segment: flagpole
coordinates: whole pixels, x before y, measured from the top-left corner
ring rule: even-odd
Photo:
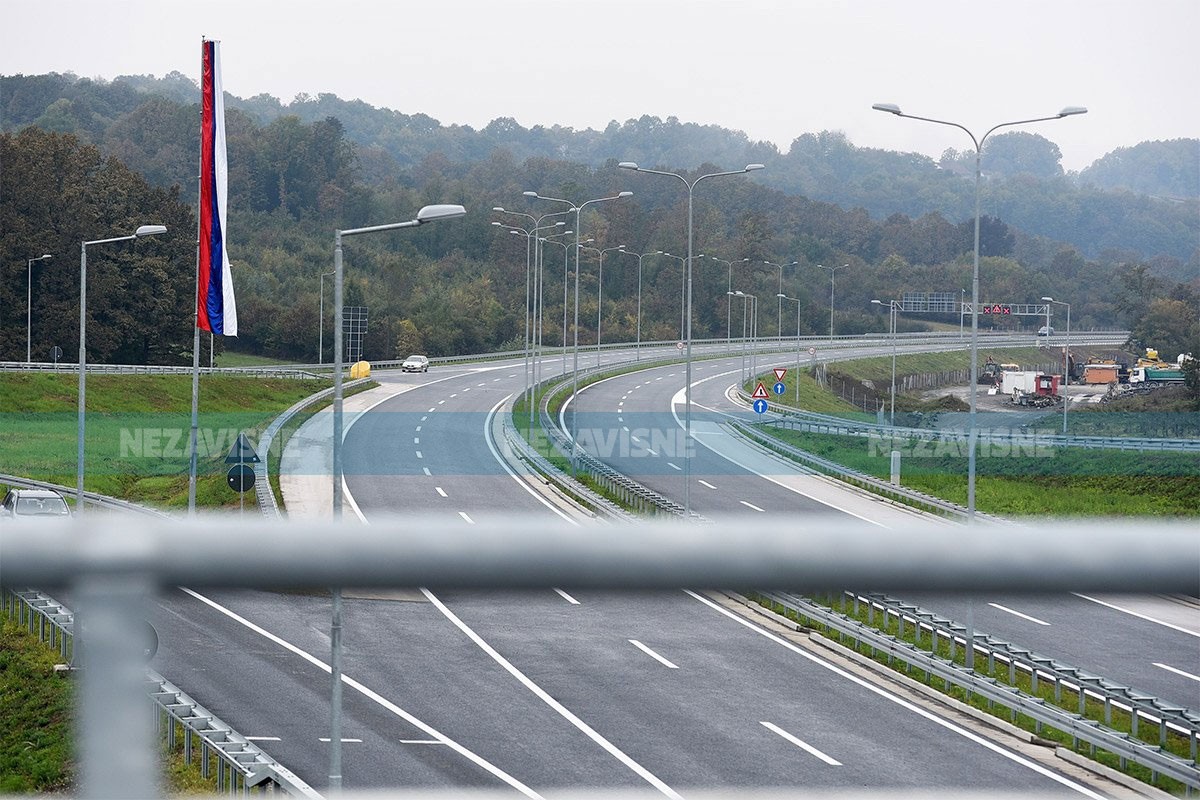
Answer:
[[[191,413],[189,474],[188,493],[188,516],[194,516],[196,512],[198,449],[199,356],[200,340],[200,331],[198,323],[200,288],[199,284],[200,270],[200,249],[203,160],[203,145],[198,155],[197,200],[197,233],[196,237],[195,290],[193,309],[193,326],[194,330],[193,347]],[[203,137],[203,116],[204,46],[205,40],[202,36],[201,67],[201,121],[200,130]]]

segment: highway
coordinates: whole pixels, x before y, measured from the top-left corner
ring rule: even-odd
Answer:
[[[870,685],[844,668],[750,622],[700,594],[621,595],[560,589],[514,594],[346,591],[344,771],[346,788],[504,787],[530,797],[565,787],[648,788],[668,796],[700,787],[890,788],[1095,794],[1073,777],[911,701]],[[329,602],[324,593],[289,595],[249,591],[200,594],[185,589],[161,599],[155,621],[165,635],[154,665],[314,786],[327,785]],[[354,420],[346,435],[347,498],[364,519],[416,510],[441,511],[469,522],[491,512],[564,516],[565,510],[521,483],[499,463],[483,431],[500,405],[524,385],[520,362],[478,367],[445,367],[420,376],[381,375],[387,398]],[[912,513],[859,498],[825,479],[771,473],[714,435],[707,441],[698,415],[693,502],[704,515],[739,514],[750,524],[769,524],[770,513],[852,513],[885,519]],[[587,425],[657,429],[665,443],[675,423],[671,402],[683,385],[680,366],[603,381],[580,395],[581,414],[597,414]],[[680,473],[665,456],[637,456],[626,450],[627,470],[667,494],[678,495]],[[717,411],[739,361],[697,364],[697,402]],[[602,535],[603,528],[584,524],[579,535]],[[747,464],[730,466],[730,454]]]

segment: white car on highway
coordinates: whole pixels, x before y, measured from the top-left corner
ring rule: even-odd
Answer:
[[[405,359],[402,363],[401,368],[403,372],[428,372],[429,366],[429,360],[426,356],[414,354]]]

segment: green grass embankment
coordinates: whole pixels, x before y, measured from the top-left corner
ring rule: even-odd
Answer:
[[[191,375],[96,375],[88,377],[85,440],[85,489],[157,507],[183,507],[187,505],[191,416]],[[74,486],[77,466],[77,381],[75,375],[6,373],[0,376],[0,472]],[[200,379],[197,504],[203,507],[237,507],[239,497],[226,486],[224,459],[240,432],[245,432],[253,443],[273,418],[299,400],[329,386],[329,381],[203,375]]]

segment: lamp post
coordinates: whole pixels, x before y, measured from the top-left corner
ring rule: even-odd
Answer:
[[[319,336],[318,359],[318,364],[323,366],[323,305],[324,279],[335,274],[333,271],[320,274],[319,323]]]
[[[342,479],[343,393],[342,383],[343,361],[343,250],[342,241],[344,237],[414,227],[439,220],[463,217],[466,212],[462,205],[429,205],[421,208],[415,219],[409,221],[347,230],[335,230],[334,243],[334,301],[335,305],[333,435],[332,451],[333,493],[332,512],[335,523],[341,521],[343,501]],[[341,789],[342,678],[341,673],[342,651],[342,596],[340,586],[331,589],[332,603],[331,644],[331,693],[330,784],[336,791]]]
[[[779,279],[777,293],[778,302],[777,321],[777,336],[782,340],[782,303],[785,296],[782,291],[782,273],[784,268],[798,265],[797,261],[790,262],[789,264],[776,264],[772,262],[764,260],[762,264],[778,268]]]
[[[978,436],[976,424],[978,353],[979,252],[980,224],[981,153],[983,144],[992,133],[1000,128],[1051,120],[1087,113],[1087,108],[1074,106],[1066,107],[1055,115],[1000,123],[989,129],[983,136],[978,138],[967,127],[955,122],[904,114],[896,104],[876,103],[871,108],[898,116],[958,128],[969,136],[975,149],[975,200],[972,290],[972,307],[971,366],[969,390],[968,479],[968,519],[973,523],[975,516],[976,444]]]
[[[681,316],[680,341],[684,340],[686,333],[685,318],[686,320],[686,313],[687,259],[684,257],[671,254],[669,252],[661,251],[655,251],[654,255],[662,255],[671,258],[680,262],[681,266]]]
[[[704,180],[716,177],[742,174],[765,168],[763,164],[749,164],[742,169],[701,175],[690,181],[681,174],[639,167],[636,162],[619,162],[618,168],[676,178],[687,187],[688,201],[687,240],[688,249],[686,267],[686,321],[685,340],[686,344],[685,369],[685,450],[683,455],[684,465],[684,504],[685,516],[690,514],[691,467],[690,446],[692,436],[691,427],[691,383],[692,371],[691,356],[692,280],[691,276],[693,252],[693,202],[695,186]]]
[[[76,514],[82,516],[84,512],[83,493],[84,471],[86,384],[86,292],[87,270],[87,246],[133,240],[143,237],[165,233],[168,229],[162,225],[141,225],[132,235],[82,242],[81,251],[80,285],[79,362],[78,393],[77,459]]]
[[[710,259],[727,265],[727,350],[731,345],[731,303],[733,295],[732,288],[732,267],[735,262],[730,260],[721,259],[713,256],[708,256]],[[748,263],[750,258],[742,258],[741,263]]]
[[[580,247],[581,211],[588,205],[633,196],[631,191],[622,191],[616,195],[592,199],[579,204],[563,199],[544,196],[532,191],[522,193],[528,197],[567,204],[575,214],[576,256],[574,311],[573,364],[573,375],[572,398],[576,397],[578,390],[578,356],[579,292],[579,255]],[[576,417],[574,411],[571,416],[571,438],[572,442],[571,473],[574,478],[577,471],[577,456]]]
[[[780,293],[778,296],[781,300],[793,301],[797,303],[796,322],[796,355],[797,359],[796,374],[796,381],[795,402],[797,407],[799,407],[800,393],[800,361],[801,357],[800,342],[801,300],[798,298],[792,298]]]
[[[600,362],[601,341],[602,301],[602,287],[603,265],[604,255],[608,252],[625,250],[625,245],[621,245],[601,249],[597,248],[583,247],[580,249],[589,250],[598,253],[599,257],[598,284],[597,334],[597,366]]]
[[[894,300],[889,300],[888,304],[890,313],[890,329],[892,345],[890,403],[890,426],[894,427],[895,423],[894,417],[895,409],[896,377],[896,352],[897,344],[896,327],[897,313],[900,305]],[[871,304],[884,305],[882,301],[872,299]]]
[[[1067,310],[1067,323],[1064,358],[1063,412],[1063,435],[1067,434],[1067,400],[1065,388],[1069,383],[1070,379],[1070,366],[1071,362],[1070,355],[1070,303],[1055,300],[1051,297],[1042,297],[1041,299],[1049,304],[1057,304],[1065,306]],[[1049,340],[1049,334],[1046,339]]]
[[[834,335],[834,280],[835,274],[838,269],[845,268],[849,266],[848,264],[833,266],[828,266],[817,264],[818,268],[826,269],[830,271],[831,284],[830,301],[830,319],[829,334],[830,344],[832,344]]]
[[[26,363],[31,365],[31,306],[32,264],[40,261],[52,259],[52,254],[42,254],[44,255],[31,259],[27,259],[27,354]]]
[[[555,238],[574,234],[574,230],[567,230],[560,233],[541,237],[540,241],[543,245],[548,243],[563,247],[564,251],[564,293],[563,344],[561,356],[563,363],[563,374],[565,374],[566,352],[566,317],[567,295],[568,258],[570,250],[570,245],[566,242],[554,241]]]
[[[642,261],[646,254],[633,252],[628,250],[622,250],[621,252],[629,255],[636,256],[638,260],[638,279],[637,302],[637,311],[635,357],[635,361],[640,361],[640,341],[642,294]]]

